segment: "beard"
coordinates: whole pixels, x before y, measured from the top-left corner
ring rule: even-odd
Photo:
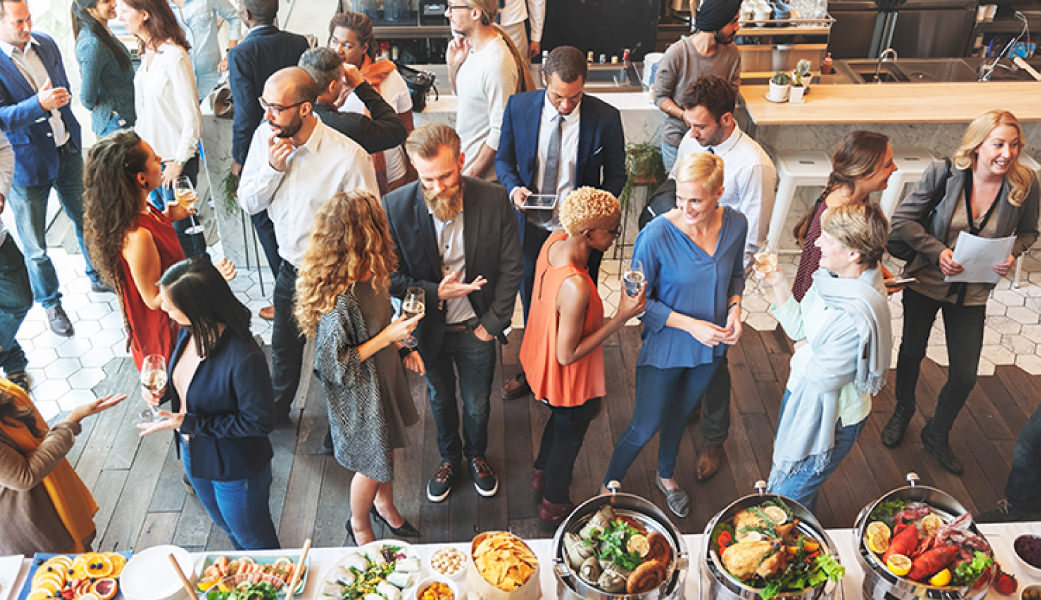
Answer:
[[[463,209],[463,181],[461,178],[458,184],[454,187],[447,189],[438,194],[423,188],[424,199],[427,206],[436,218],[443,222],[448,222],[453,220]]]
[[[281,126],[269,121],[269,124],[273,130],[276,137],[283,138],[292,138],[302,127],[303,123],[302,119],[298,114],[290,123],[284,126]]]
[[[724,45],[732,43],[735,36],[735,34],[724,34],[720,31],[716,31],[714,34],[714,38],[717,44]]]

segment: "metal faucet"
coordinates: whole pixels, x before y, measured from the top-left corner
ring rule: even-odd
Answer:
[[[876,68],[872,82],[881,83],[880,72],[882,63],[887,62],[886,58],[890,55],[892,56],[891,61],[895,63],[898,59],[898,54],[896,50],[890,47],[882,51],[879,56],[876,66]]]
[[[1023,28],[1018,35],[1010,40],[989,65],[985,63],[981,64],[980,71],[979,82],[989,82],[994,70],[999,64],[1000,59],[1014,47],[1029,31],[1029,24],[1026,15],[1017,9],[1013,15],[1023,22]]]

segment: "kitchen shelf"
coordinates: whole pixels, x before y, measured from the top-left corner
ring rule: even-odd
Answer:
[[[831,27],[835,23],[835,19],[829,16],[817,19],[759,20],[739,21],[739,28],[736,35],[750,37],[797,35],[829,35]]]

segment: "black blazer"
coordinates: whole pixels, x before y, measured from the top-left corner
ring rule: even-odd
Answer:
[[[469,294],[468,298],[483,327],[492,335],[505,342],[502,332],[511,321],[516,296],[523,274],[523,261],[515,214],[502,186],[471,177],[464,177],[463,207],[465,259],[467,279],[472,281],[477,275],[483,275],[488,282],[480,290]],[[415,332],[424,361],[440,348],[445,322],[445,311],[438,306],[437,287],[442,278],[441,264],[433,221],[424,200],[420,183],[416,181],[390,192],[383,201],[398,260],[397,271],[391,275],[391,295],[401,298],[410,285],[424,288],[426,313]]]
[[[258,101],[266,81],[275,72],[283,68],[296,65],[302,53],[308,49],[307,39],[300,35],[280,30],[273,26],[255,26],[244,39],[227,53],[229,80],[234,102],[232,155],[235,161],[244,164],[252,136],[263,119],[263,111]]]
[[[201,361],[191,381],[188,392],[187,412],[179,432],[192,436],[188,446],[193,477],[221,481],[244,479],[267,466],[274,454],[267,435],[273,430],[275,409],[270,375],[264,354],[253,339],[243,339],[226,329],[210,356]],[[182,328],[169,363],[169,379],[166,397],[171,400],[173,413],[180,410],[182,400],[172,385],[174,367],[183,353],[189,338],[187,328]]]
[[[362,82],[353,90],[369,112],[368,116],[362,113],[340,112],[333,106],[323,103],[315,104],[314,112],[324,124],[352,139],[364,148],[366,152],[371,154],[393,148],[403,143],[407,136],[407,131],[394,109],[366,82]]]

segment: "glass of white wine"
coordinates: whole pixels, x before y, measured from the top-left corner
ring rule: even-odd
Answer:
[[[639,295],[641,288],[646,280],[644,268],[641,261],[637,259],[633,259],[629,269],[624,272],[622,277],[626,294],[631,297],[635,297]]]
[[[401,306],[403,315],[410,319],[425,313],[425,293],[422,287],[416,286],[408,287]],[[411,335],[401,341],[401,344],[409,348],[415,348],[418,344],[418,340]]]
[[[754,261],[753,268],[756,273],[764,277],[761,279],[757,278],[756,290],[760,295],[764,295],[763,285],[770,273],[774,272],[777,268],[777,255],[771,248],[761,248],[754,256]]]
[[[189,177],[185,175],[180,175],[174,183],[173,189],[175,197],[178,203],[187,210],[191,211],[198,202],[198,196]],[[185,229],[184,233],[190,235],[198,234],[204,232],[204,227],[199,223],[194,214],[189,214],[190,226]]]
[[[162,393],[167,384],[167,375],[166,360],[162,355],[152,354],[145,357],[142,363],[140,374],[140,381],[145,390],[154,396]],[[143,422],[154,422],[163,419],[158,410],[149,403],[147,409],[141,412],[140,416]]]

